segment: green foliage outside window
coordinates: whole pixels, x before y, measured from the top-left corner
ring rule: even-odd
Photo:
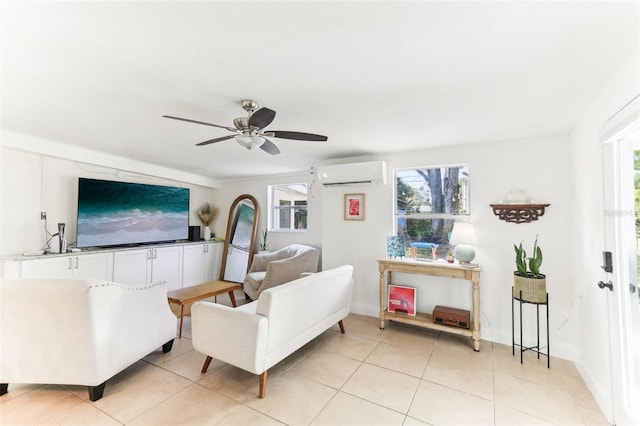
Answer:
[[[426,242],[438,244],[438,257],[445,257],[450,247],[448,244],[455,217],[459,215],[469,214],[469,169],[467,165],[456,166],[407,169],[396,170],[396,196],[395,211],[397,234],[405,236],[408,246],[413,242]],[[426,256],[430,257],[430,253],[426,252]]]

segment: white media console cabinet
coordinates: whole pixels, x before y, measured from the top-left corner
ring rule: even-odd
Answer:
[[[77,277],[103,279],[123,284],[137,284],[163,281],[167,282],[168,290],[173,290],[219,279],[223,247],[223,242],[201,242],[184,242],[172,244],[162,244],[123,248],[93,249],[79,252],[31,256],[17,255],[3,258],[2,277],[7,278],[60,278]]]

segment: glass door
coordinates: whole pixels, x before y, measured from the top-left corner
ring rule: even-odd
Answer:
[[[640,158],[640,122],[608,141],[604,147],[605,250],[611,253],[611,272],[606,274],[606,284],[612,284],[612,290],[605,286],[603,290],[607,292],[609,308],[611,367],[613,375],[613,408],[615,424],[640,424],[640,333],[640,304],[638,294],[638,264],[639,260],[638,241],[640,237]]]

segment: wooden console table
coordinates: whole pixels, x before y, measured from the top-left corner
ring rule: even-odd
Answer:
[[[460,335],[470,336],[473,340],[473,349],[478,352],[480,348],[480,294],[479,287],[481,266],[466,267],[455,264],[422,261],[410,259],[378,259],[380,277],[379,281],[380,291],[380,328],[384,329],[386,320],[400,322]],[[472,281],[472,308],[470,329],[458,328],[435,323],[431,314],[418,312],[413,316],[391,312],[387,308],[387,301],[388,285],[392,283],[392,272],[398,272],[431,276],[461,279]]]

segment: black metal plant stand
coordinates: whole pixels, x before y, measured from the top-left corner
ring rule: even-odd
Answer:
[[[550,354],[549,331],[549,308],[548,310],[549,297],[547,292],[545,302],[531,302],[522,299],[522,291],[517,295],[514,294],[515,290],[512,286],[512,355],[515,355],[515,347],[520,347],[520,362],[523,363],[523,353],[528,350],[536,352],[539,360],[541,355],[546,356],[547,358],[547,367],[550,368]],[[537,333],[537,345],[529,347],[523,346],[522,333],[522,304],[531,304],[536,305]],[[542,352],[540,346],[540,305],[544,305],[546,308],[546,323],[547,353]],[[520,342],[518,345],[515,340],[515,301],[519,301],[519,324]]]

